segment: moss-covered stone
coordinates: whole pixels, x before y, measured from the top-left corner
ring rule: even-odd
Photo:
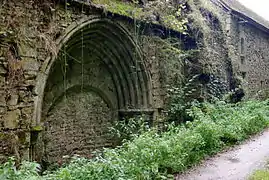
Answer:
[[[117,14],[133,18],[138,20],[149,21],[150,23],[159,24],[179,32],[184,33],[187,29],[186,25],[187,21],[183,16],[181,12],[181,10],[185,8],[186,7],[182,4],[179,6],[176,4],[171,3],[170,1],[149,3],[144,6],[140,6],[136,3],[124,2],[116,0],[94,0],[92,1],[95,6],[96,6],[104,8],[106,12],[107,11]]]
[[[142,8],[136,7],[136,5],[135,4],[118,1],[114,0],[93,0],[92,2],[96,5],[102,6],[108,11],[125,16],[137,18],[141,18],[142,12]]]
[[[1,132],[0,133],[0,139],[3,140],[6,136],[6,134]]]
[[[31,131],[37,131],[38,132],[43,130],[43,127],[41,126],[35,126],[31,128]]]
[[[13,129],[18,128],[19,122],[20,117],[21,113],[19,109],[15,109],[17,110],[9,111],[7,112],[3,119],[4,119],[4,127],[8,129]]]

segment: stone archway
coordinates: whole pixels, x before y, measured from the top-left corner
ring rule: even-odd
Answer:
[[[48,59],[43,68],[45,73],[39,75],[38,80],[36,106],[34,116],[36,124],[44,127],[43,136],[44,152],[47,160],[52,161],[56,161],[64,155],[73,155],[74,153],[84,155],[89,155],[92,150],[111,145],[111,141],[106,135],[107,128],[113,120],[117,119],[120,112],[143,112],[151,107],[151,92],[150,79],[143,63],[139,48],[133,40],[129,33],[119,24],[109,19],[93,16],[75,25],[71,26],[59,43],[58,53],[56,57]]]

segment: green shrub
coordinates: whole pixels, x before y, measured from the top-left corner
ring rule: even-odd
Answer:
[[[40,168],[39,164],[33,162],[29,162],[23,161],[20,166],[20,168],[16,168],[14,158],[9,158],[9,161],[1,165],[0,166],[0,179],[3,180],[27,180],[25,179],[31,180],[35,180],[40,179],[40,177],[38,173],[40,169]]]
[[[131,118],[121,120],[119,121],[115,121],[109,129],[109,132],[110,136],[114,138],[114,141],[119,142],[120,144],[125,140],[131,140],[137,136],[148,130],[150,128],[149,121],[150,120],[146,120],[145,116],[139,116]]]

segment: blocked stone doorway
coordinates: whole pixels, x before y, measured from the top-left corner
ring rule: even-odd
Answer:
[[[94,17],[86,20],[69,32],[63,42],[56,58],[50,61],[46,67],[47,77],[43,78],[44,88],[39,97],[41,100],[37,101],[37,106],[42,109],[39,117],[37,112],[37,124],[40,124],[44,129],[39,133],[37,142],[33,145],[32,160],[45,161],[50,163],[60,161],[64,155],[71,156],[75,154],[81,155],[87,157],[91,157],[94,150],[113,146],[113,141],[108,133],[108,129],[111,125],[113,121],[118,120],[121,113],[131,113],[148,112],[151,107],[151,92],[149,77],[140,54],[139,48],[127,30],[117,23],[108,19]]]
[[[89,91],[85,91],[81,92],[72,92],[61,99],[59,103],[48,113],[46,120],[45,129],[43,133],[44,143],[44,154],[47,162],[58,162],[63,156],[67,155],[71,157],[77,154],[90,158],[93,151],[105,147],[113,147],[113,141],[109,135],[108,128],[112,126],[112,122],[117,119],[117,116],[105,101],[97,93]]]

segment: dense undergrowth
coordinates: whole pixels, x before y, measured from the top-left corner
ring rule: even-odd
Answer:
[[[206,103],[193,105],[187,112],[195,120],[179,126],[169,125],[168,130],[161,133],[154,129],[149,129],[138,135],[134,135],[132,140],[124,142],[122,146],[114,149],[106,149],[94,159],[75,158],[68,164],[52,172],[46,172],[41,175],[38,174],[38,165],[34,163],[24,162],[19,168],[15,168],[14,161],[11,160],[5,164],[0,166],[0,180],[9,179],[15,180],[26,179],[42,179],[47,180],[52,179],[75,180],[84,179],[82,180],[91,179],[95,180],[102,179],[123,179],[173,179],[173,174],[179,173],[196,164],[206,157],[216,153],[227,147],[238,143],[246,139],[251,135],[260,132],[268,126],[269,118],[269,102],[268,101],[251,101],[234,104],[227,104],[221,101],[215,104],[210,104]]]

